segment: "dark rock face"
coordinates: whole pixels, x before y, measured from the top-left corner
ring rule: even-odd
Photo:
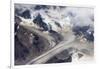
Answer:
[[[54,57],[47,61],[46,64],[49,63],[60,63],[71,62],[72,61],[72,57],[70,56],[69,55],[68,59],[62,60],[63,59],[59,59],[55,57]]]
[[[17,36],[15,36],[15,60],[20,59],[25,60],[25,59],[29,52],[28,48],[23,45],[19,40]]]
[[[14,24],[15,28],[14,26],[14,31],[17,32],[18,28],[18,24],[16,23]]]
[[[84,39],[85,37],[88,41],[92,41],[93,43],[94,39],[94,34],[93,36],[94,32],[92,31],[89,32],[91,33],[87,32],[84,34]]]
[[[85,26],[81,27],[80,26],[75,26],[73,29],[73,33],[74,31],[75,35],[81,35],[81,34],[86,32],[89,28],[89,26]]]
[[[49,7],[45,5],[37,5],[37,7],[36,5],[34,9],[36,10],[45,9],[49,9]]]
[[[86,32],[90,27],[88,26],[83,26],[81,29],[82,33]]]
[[[21,7],[20,9],[16,8],[14,12],[15,12],[15,16],[18,15],[16,16],[20,16],[26,19],[31,19],[31,13],[29,9],[27,9],[23,11],[23,9]]]
[[[49,42],[44,38],[35,33],[32,33],[21,26],[20,27],[16,32],[15,39],[15,49],[14,47],[15,51],[15,60],[21,60],[18,62],[22,62],[23,60],[26,61],[28,56],[30,56],[30,54],[33,54],[33,57],[39,55],[43,52],[47,50],[49,47]]]
[[[39,53],[42,52],[48,48],[49,44],[49,42],[44,38],[40,36],[34,34],[33,45],[33,46]]]
[[[29,42],[29,37],[30,37],[28,33],[30,33],[26,31],[28,30],[26,30],[20,26],[19,29],[18,28],[14,37],[15,38],[14,42],[15,40],[15,60],[22,60],[20,61],[26,60],[26,58],[29,54],[31,49],[30,48],[32,44]],[[28,34],[23,34],[26,33]],[[28,36],[27,37],[27,35],[28,35]]]
[[[17,16],[15,16],[15,23],[19,24],[19,23],[23,21]]]
[[[17,32],[19,24],[21,24],[19,23],[23,21],[17,16],[15,16],[15,20],[14,27],[14,31]]]
[[[78,53],[78,57],[80,58],[85,55]]]
[[[21,14],[20,11],[22,11],[17,8],[15,8],[14,13],[15,11],[15,15],[21,16]]]
[[[61,8],[67,8],[64,6],[58,6]]]
[[[35,23],[39,26],[43,28],[44,31],[47,31],[48,30],[48,26],[45,22],[44,23],[40,14],[38,14],[38,16],[32,21]]]
[[[45,63],[61,63],[68,62],[72,62],[72,58],[70,54],[69,54],[67,50],[63,50],[65,51],[61,52],[50,59]]]
[[[63,40],[63,36],[57,32],[52,30],[50,30],[49,33],[55,40],[57,44],[58,43]]]
[[[33,44],[34,46],[37,50],[38,51],[42,50],[41,49],[39,46],[39,39],[41,39],[37,36],[35,36],[33,40]]]
[[[62,60],[63,59],[59,59],[55,57],[54,57],[47,61],[46,64],[49,63],[63,63],[68,62],[72,62],[72,57],[70,56],[69,55],[68,59]]]
[[[29,54],[29,50],[28,47],[26,47],[22,40],[22,42],[20,37],[22,33],[26,32],[23,30],[23,32],[20,31],[23,29],[21,27],[19,29],[17,29],[17,31],[15,31],[16,32],[16,35],[15,35],[15,60],[19,60],[20,58],[21,60],[25,60],[28,54]],[[16,25],[17,23],[15,23],[15,28],[16,28]],[[20,32],[21,32],[21,33]],[[20,34],[19,34],[20,33]]]
[[[81,28],[79,27],[74,27],[73,30],[74,34],[77,35],[81,35]]]
[[[92,41],[93,43],[94,39],[94,35],[93,37],[94,31],[88,31],[90,27],[88,26],[79,27],[81,26],[77,26],[73,28],[73,31],[76,36],[78,35],[79,36],[83,35],[85,39],[86,38],[88,41]]]
[[[26,19],[30,19],[31,17],[30,10],[26,10],[20,15]]]
[[[60,23],[56,22],[55,23],[56,25],[61,28],[61,27]]]

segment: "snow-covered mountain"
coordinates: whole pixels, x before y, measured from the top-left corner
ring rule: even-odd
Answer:
[[[75,30],[75,27],[79,27],[86,28],[82,26],[89,26],[89,28],[87,30],[91,29],[89,32],[91,32],[91,30],[93,31],[94,27],[94,17],[93,17],[94,15],[93,8],[85,8],[77,7],[79,8],[75,7],[74,8],[72,7],[66,7],[56,6],[40,5],[26,5],[16,4],[15,7],[15,15],[19,16],[24,20],[21,20],[27,23],[34,23],[38,26],[40,26],[37,28],[43,28],[43,30],[48,31],[50,31],[52,28],[52,30],[57,32],[62,31],[66,31],[64,32],[68,31],[69,28],[74,28]],[[82,28],[80,31],[83,32]],[[77,30],[78,31],[73,31],[75,32],[79,31]]]
[[[21,44],[24,45],[29,49],[29,45],[30,47],[32,46],[32,42],[36,40],[37,41],[38,39],[40,40],[40,44],[43,43],[43,46],[40,47],[38,46],[35,47],[38,49],[39,52],[41,49],[42,47],[43,49],[45,44],[48,47],[49,44],[51,47],[57,46],[56,45],[63,41],[66,41],[68,37],[70,39],[73,37],[70,35],[74,35],[76,39],[81,38],[82,38],[82,39],[93,43],[94,39],[94,12],[93,8],[79,7],[75,7],[61,6],[57,6],[43,5],[21,4],[15,4],[15,37],[17,33],[18,36],[16,38],[18,37],[20,41],[22,39]],[[30,32],[28,31],[27,30],[25,31],[22,27],[21,29],[20,25],[26,27],[24,28],[29,28],[27,29],[32,31]],[[34,31],[36,32],[33,35],[31,32],[35,32]],[[47,39],[48,42],[44,41]],[[35,44],[36,44],[38,45],[38,44],[36,41]],[[26,51],[28,52],[27,49],[26,47]],[[41,39],[39,39],[41,37],[43,38]],[[16,42],[18,43],[15,44],[19,43],[21,42]],[[21,51],[21,52],[25,53],[22,51]],[[60,57],[59,55],[58,59]],[[37,34],[38,33],[40,34]],[[68,34],[69,33],[71,34]],[[46,35],[43,35],[44,34]],[[24,39],[25,38],[27,39]]]

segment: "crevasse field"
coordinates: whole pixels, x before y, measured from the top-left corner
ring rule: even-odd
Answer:
[[[65,6],[47,5],[28,4],[15,4],[14,7],[14,47],[14,57],[15,65],[27,65],[38,64],[63,63],[80,63],[93,61],[94,53],[94,10],[93,8],[85,7],[77,7]]]

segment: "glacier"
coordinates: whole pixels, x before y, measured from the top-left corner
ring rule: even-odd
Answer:
[[[54,63],[73,62],[83,62],[93,60],[94,54],[94,10],[93,8],[83,7],[78,7],[64,6],[48,5],[44,5],[26,4],[15,4],[14,17],[15,17],[14,22],[14,28],[15,46],[15,65],[35,64]]]

